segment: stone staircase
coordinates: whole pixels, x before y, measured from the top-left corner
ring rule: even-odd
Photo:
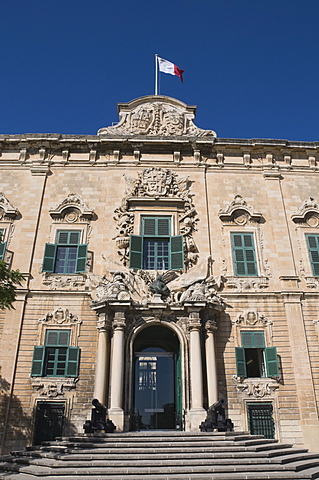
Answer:
[[[55,441],[45,442],[40,446],[30,447],[23,451],[13,452],[9,455],[0,458],[0,479],[5,480],[160,480],[220,480],[297,479],[302,480],[319,478],[319,454],[309,453],[306,449],[293,447],[289,444],[281,444],[277,441],[260,436],[237,432],[215,433],[187,432],[150,431],[110,434],[80,434],[75,436],[59,438]]]

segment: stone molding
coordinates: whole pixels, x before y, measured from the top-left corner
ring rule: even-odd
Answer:
[[[85,285],[87,276],[83,274],[62,275],[53,273],[46,272],[42,272],[42,281],[43,285],[48,286],[50,290],[70,290],[72,291],[83,290]]]
[[[237,391],[242,393],[244,397],[254,397],[259,399],[264,397],[273,395],[275,391],[279,388],[279,383],[275,380],[268,378],[244,378],[238,377],[235,375],[232,377],[235,384]]]
[[[69,325],[80,324],[83,322],[77,316],[72,313],[66,308],[59,307],[52,311],[53,312],[48,312],[44,317],[38,320],[39,323],[47,325]]]
[[[249,309],[240,314],[235,320],[232,320],[232,323],[237,325],[254,326],[262,326],[264,327],[272,324],[273,322],[267,319],[263,314],[259,314],[256,310],[250,309]]]
[[[186,136],[197,137],[210,136],[216,139],[216,133],[211,130],[204,130],[195,126],[194,122],[196,107],[192,106],[188,106],[184,103],[175,99],[169,97],[156,95],[158,96],[147,96],[139,98],[125,104],[118,104],[120,122],[114,126],[102,128],[97,132],[99,136],[118,135],[130,135],[161,136],[165,137],[172,136]]]
[[[319,227],[319,206],[317,202],[313,197],[309,197],[309,198],[305,200],[299,209],[297,213],[291,215],[292,220],[296,223],[304,226],[313,227]]]
[[[75,388],[78,378],[58,378],[50,380],[43,378],[32,378],[31,381],[32,389],[37,390],[40,395],[45,396],[52,398],[59,396],[64,396],[65,392]]]
[[[242,226],[250,222],[259,223],[262,218],[262,213],[255,211],[255,209],[247,203],[241,195],[236,195],[231,203],[224,209],[220,209],[218,215],[221,221],[225,224],[233,224],[237,225]]]
[[[5,195],[1,192],[0,193],[0,222],[1,220],[8,221],[12,221],[18,214],[18,209],[11,204]]]
[[[90,209],[84,202],[80,196],[74,193],[70,193],[55,209],[51,209],[49,212],[52,218],[53,219],[61,222],[70,223],[74,223],[92,220],[94,214],[94,210]]]
[[[237,293],[248,292],[260,292],[269,287],[269,277],[246,277],[226,276],[225,279],[226,280],[225,285],[226,289],[231,290]]]

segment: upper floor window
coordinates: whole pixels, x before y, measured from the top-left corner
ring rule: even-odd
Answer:
[[[265,344],[264,332],[260,331],[241,331],[241,339],[242,347],[236,347],[236,356],[237,376],[245,378],[254,377],[277,377],[279,373],[276,347],[266,347]]]
[[[315,276],[319,276],[319,235],[310,235],[308,234],[306,235],[309,254],[312,270],[313,275]]]
[[[87,255],[87,244],[80,244],[81,232],[73,230],[69,231],[64,230],[57,232],[57,240],[56,244],[46,244],[43,263],[43,271],[45,272],[65,274],[71,274],[85,272]]]
[[[183,235],[171,236],[171,217],[157,216],[159,217],[142,217],[141,231],[142,235],[131,235],[130,248],[130,268],[150,270],[166,270],[173,269],[178,270],[184,268],[183,239]]]
[[[35,346],[34,349],[31,376],[50,376],[54,377],[59,376],[75,377],[78,376],[79,353],[80,349],[77,347],[70,347],[70,330],[46,330],[45,345],[43,346]]]
[[[0,229],[0,260],[3,260],[6,248],[6,242],[4,241],[4,237],[5,231],[2,229]]]
[[[257,268],[256,255],[254,243],[254,237],[253,233],[231,233],[232,248],[234,267],[234,271],[235,275],[242,276],[257,276],[258,274]]]

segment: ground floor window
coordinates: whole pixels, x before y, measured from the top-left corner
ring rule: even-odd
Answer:
[[[271,402],[267,403],[247,403],[248,423],[249,429],[251,434],[256,435],[263,435],[267,438],[274,438],[275,433],[275,429],[273,417],[273,406]]]
[[[55,440],[55,437],[62,436],[65,414],[65,402],[39,402],[36,404],[35,415],[34,438],[34,445],[38,445],[42,443],[40,442]]]

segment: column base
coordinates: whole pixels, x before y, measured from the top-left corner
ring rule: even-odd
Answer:
[[[205,409],[203,408],[198,408],[196,409],[191,409],[186,416],[186,422],[190,431],[199,431],[199,427],[201,423],[202,422],[206,420],[207,413]]]
[[[124,428],[124,413],[123,409],[119,408],[111,408],[109,409],[108,410],[108,418],[113,422],[116,427],[116,432],[122,432]]]

